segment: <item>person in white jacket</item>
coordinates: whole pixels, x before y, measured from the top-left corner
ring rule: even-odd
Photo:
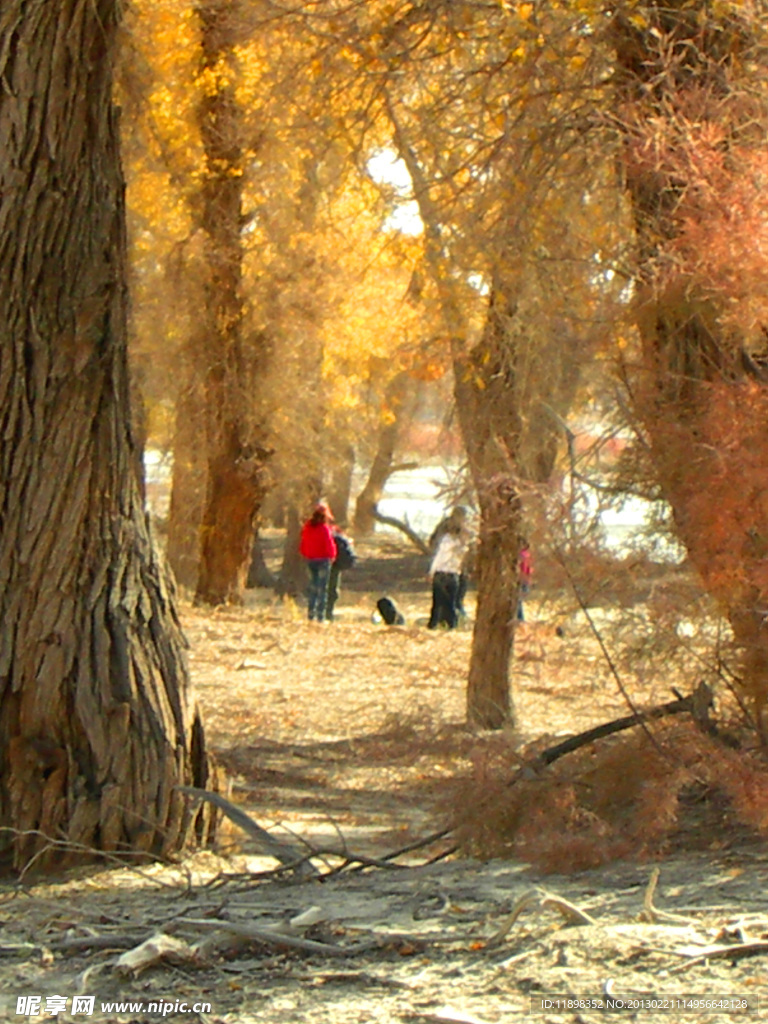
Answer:
[[[439,541],[429,572],[432,582],[432,605],[428,628],[434,629],[444,622],[450,630],[457,627],[459,619],[460,582],[463,567],[469,550],[471,534],[462,523],[457,521],[446,525],[444,532]]]

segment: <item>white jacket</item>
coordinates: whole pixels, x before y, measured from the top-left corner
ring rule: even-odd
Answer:
[[[437,572],[461,574],[463,563],[467,554],[469,543],[469,537],[463,532],[458,535],[446,533],[441,539],[429,570],[431,576]]]

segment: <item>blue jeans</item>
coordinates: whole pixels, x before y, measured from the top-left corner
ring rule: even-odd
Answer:
[[[308,616],[310,620],[323,621],[325,617],[331,559],[307,559],[307,566],[309,573],[309,583],[307,592],[308,602]]]

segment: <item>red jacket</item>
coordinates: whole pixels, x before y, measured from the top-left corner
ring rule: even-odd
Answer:
[[[336,547],[329,524],[323,523],[314,525],[308,521],[303,525],[299,549],[302,556],[307,559],[336,559]]]

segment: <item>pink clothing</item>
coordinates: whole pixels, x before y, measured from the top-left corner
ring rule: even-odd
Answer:
[[[336,547],[330,527],[327,523],[313,524],[309,520],[303,525],[299,549],[302,556],[307,559],[336,559]]]
[[[533,569],[532,564],[532,557],[529,547],[523,547],[519,554],[519,570],[521,578],[524,582],[529,583],[532,576]]]

